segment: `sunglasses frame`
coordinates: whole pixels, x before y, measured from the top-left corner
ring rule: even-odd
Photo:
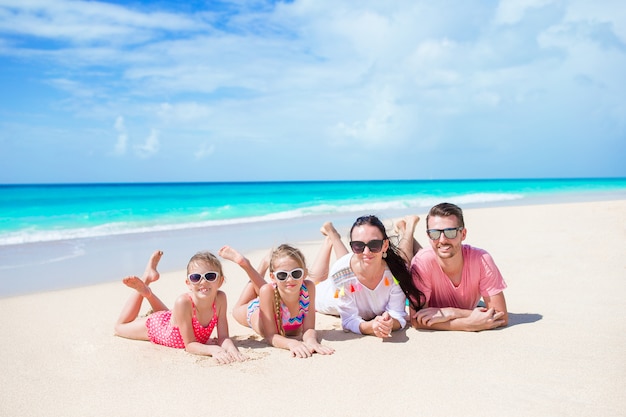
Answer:
[[[350,246],[353,253],[357,254],[361,254],[365,251],[365,247],[369,248],[371,253],[380,253],[384,245],[385,239],[373,239],[368,242],[358,241],[350,241]],[[372,242],[380,242],[380,247],[371,247]],[[353,244],[357,244],[358,246],[363,245],[361,249],[355,250]]]
[[[463,225],[458,227],[441,229],[429,229],[426,231],[427,235],[431,240],[436,241],[440,239],[442,234],[448,239],[454,239],[458,236],[458,232],[462,231],[464,229]],[[431,232],[438,232],[438,234],[436,238],[431,237]],[[452,237],[448,236],[448,232],[451,232],[454,231],[454,236]]]
[[[304,269],[302,268],[295,268],[290,271],[282,270],[278,270],[273,272],[274,276],[277,280],[282,282],[287,280],[290,276],[293,280],[299,280],[303,278],[304,276]],[[300,271],[301,275],[297,278],[293,276],[293,271]],[[280,274],[283,273],[287,274],[283,279],[279,278],[279,274]]]
[[[191,283],[195,285],[198,284],[204,279],[208,282],[216,282],[220,275],[219,272],[215,271],[208,271],[202,274],[198,273],[193,273],[188,275],[188,279]],[[201,277],[196,281],[195,281],[190,277],[193,275],[198,275]],[[216,276],[212,279],[207,278],[207,274],[208,276],[209,274],[213,274]]]

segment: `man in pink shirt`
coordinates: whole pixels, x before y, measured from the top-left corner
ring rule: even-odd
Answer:
[[[461,208],[451,203],[442,203],[431,208],[426,220],[427,233],[432,248],[418,251],[413,258],[411,264],[411,271],[415,285],[424,293],[426,300],[425,307],[418,311],[411,310],[410,314],[412,326],[419,329],[478,331],[491,329],[507,325],[508,317],[505,298],[503,292],[506,287],[503,277],[491,257],[486,251],[462,243],[467,233]],[[482,296],[485,307],[476,307]]]

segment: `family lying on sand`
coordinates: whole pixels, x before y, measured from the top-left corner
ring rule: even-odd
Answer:
[[[319,343],[315,328],[315,312],[339,316],[344,330],[384,338],[390,337],[392,331],[403,329],[408,319],[416,329],[480,331],[508,325],[508,316],[503,290],[507,287],[491,256],[485,251],[462,243],[467,233],[461,208],[448,202],[431,207],[426,219],[427,233],[432,247],[424,250],[414,238],[418,216],[408,216],[396,225],[399,238],[397,246],[391,243],[382,222],[375,216],[358,217],[350,231],[350,254],[332,223],[325,223],[321,229],[325,239],[319,254],[311,268],[307,268],[304,257],[300,250],[285,244],[280,246],[255,269],[245,257],[229,246],[222,247],[217,253],[223,258],[238,264],[247,274],[250,279],[232,310],[233,317],[241,324],[251,328],[273,346],[289,350],[294,357],[310,357],[313,353],[332,354],[335,350]],[[192,354],[213,356],[220,364],[246,360],[229,337],[226,294],[219,290],[224,281],[220,259],[208,252],[198,252],[188,262],[186,283],[190,291],[177,297],[171,311],[152,291],[149,285],[160,277],[157,268],[163,252],[157,251],[151,256],[142,279],[135,276],[125,277],[123,282],[135,291],[124,307],[115,326],[116,335],[132,339],[147,340],[166,346],[185,349]],[[137,317],[144,299],[148,300],[153,312],[146,317]],[[329,262],[333,250],[337,259],[331,267]],[[217,326],[217,339],[209,338]],[[263,276],[269,270],[270,283]],[[477,306],[482,297],[485,306]]]

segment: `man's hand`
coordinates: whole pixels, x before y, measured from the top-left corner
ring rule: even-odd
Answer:
[[[413,317],[419,325],[427,327],[437,323],[442,323],[451,320],[456,317],[450,314],[446,314],[446,309],[431,307],[422,309],[416,313]]]
[[[478,307],[473,310],[467,319],[468,325],[471,326],[471,329],[476,331],[493,329],[504,325],[505,323],[504,317],[505,313],[496,311],[494,308],[488,308]]]
[[[418,328],[432,328],[442,330],[453,330],[476,331],[487,330],[492,329],[506,325],[505,316],[505,312],[499,312],[492,308],[479,307],[472,310],[467,310],[452,308],[440,308],[428,307],[419,311],[412,316],[414,326]],[[444,326],[440,326],[443,322]]]

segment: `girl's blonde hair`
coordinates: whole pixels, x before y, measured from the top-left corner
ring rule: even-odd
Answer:
[[[269,268],[270,272],[274,272],[274,265],[277,260],[286,257],[288,257],[296,261],[301,268],[306,269],[306,263],[305,258],[302,252],[298,249],[290,245],[286,244],[282,244],[274,250],[271,255],[270,259]]]
[[[299,249],[287,244],[282,244],[274,250],[271,255],[269,265],[269,269],[272,274],[274,271],[274,265],[277,260],[288,257],[299,263],[297,264],[306,271],[306,261],[304,255]],[[282,324],[281,311],[281,298],[277,285],[274,288],[274,312],[277,331],[280,335],[285,336],[285,332]]]
[[[205,263],[210,265],[216,269],[220,277],[223,277],[222,265],[219,259],[214,255],[208,251],[200,251],[193,255],[190,259],[187,265],[187,273],[189,274],[191,266],[195,264],[201,263]]]

